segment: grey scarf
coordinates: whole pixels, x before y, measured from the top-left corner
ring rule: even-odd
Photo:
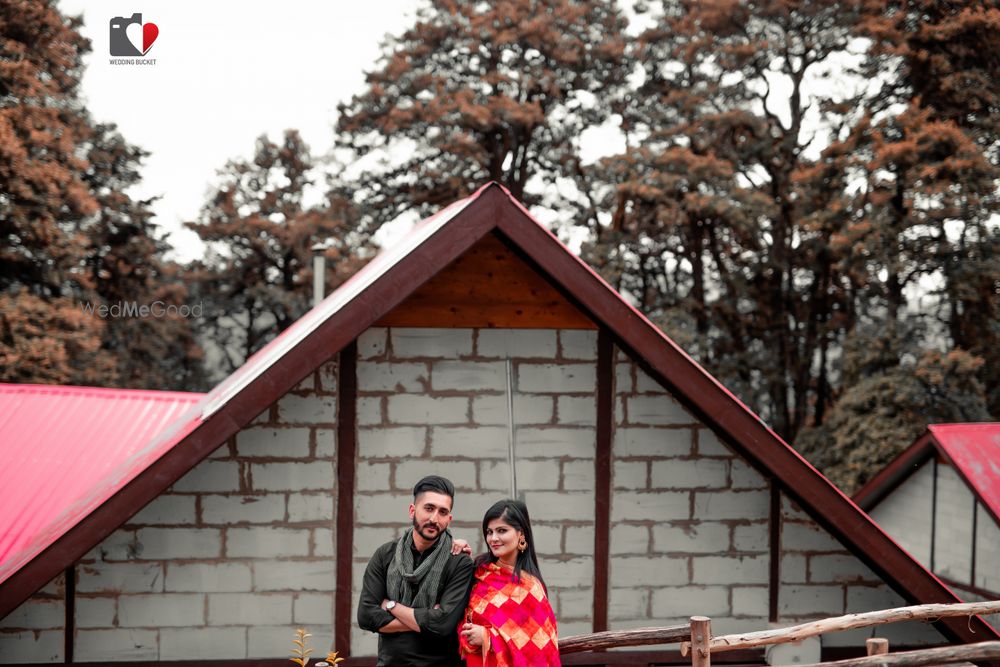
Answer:
[[[443,572],[451,553],[452,539],[450,532],[445,530],[432,548],[434,552],[424,560],[419,567],[414,568],[413,545],[413,529],[409,528],[397,542],[394,555],[387,572],[387,591],[391,599],[411,607],[433,607]]]

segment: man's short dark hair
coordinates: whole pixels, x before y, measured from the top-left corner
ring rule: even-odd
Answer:
[[[413,491],[414,501],[421,494],[425,492],[433,492],[448,495],[454,502],[454,495],[455,491],[453,483],[449,480],[443,477],[435,475],[431,475],[423,478],[414,486]]]

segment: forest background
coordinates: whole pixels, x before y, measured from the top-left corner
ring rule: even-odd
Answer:
[[[184,264],[172,259],[168,241],[147,200],[133,196],[147,152],[89,113],[79,91],[84,57],[90,48],[77,18],[63,15],[53,0],[10,0],[0,10],[0,381],[205,391],[307,311],[311,304],[311,247],[326,243],[328,292],[348,278],[377,252],[376,234],[391,222],[424,216],[495,179],[575,246],[590,265],[847,492],[855,489],[932,423],[1000,419],[1000,6],[996,0],[963,3],[938,0],[639,0],[624,10],[614,2],[582,0],[426,0],[409,29],[387,38],[362,90],[337,108],[332,151],[314,155],[296,130],[256,139],[253,156],[223,164],[198,217],[185,224],[205,242],[205,256]],[[202,305],[201,317],[99,318],[80,306],[155,302]],[[610,128],[622,138],[620,152],[587,161],[580,138]],[[305,194],[311,187],[324,193],[315,204]]]

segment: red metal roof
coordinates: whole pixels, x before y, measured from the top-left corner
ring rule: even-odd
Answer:
[[[190,393],[15,384],[0,384],[0,503],[0,583],[53,542],[142,471],[163,451],[179,441],[190,429],[181,424],[167,430],[193,407],[203,394]]]
[[[964,424],[951,424],[929,425],[928,429],[942,452],[966,481],[975,494],[993,515],[1000,520],[1000,423],[968,423]]]
[[[880,502],[936,453],[952,464],[979,500],[1000,524],[1000,423],[929,424],[927,431],[895,458],[854,494],[853,499],[861,508],[869,512]]]

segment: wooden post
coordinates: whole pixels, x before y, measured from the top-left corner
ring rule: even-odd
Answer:
[[[709,646],[711,638],[710,618],[701,616],[692,616],[690,620],[691,632],[691,661],[692,667],[710,667],[711,663],[710,649]]]
[[[888,654],[889,650],[889,643],[887,639],[881,638],[870,638],[866,640],[867,656]]]

